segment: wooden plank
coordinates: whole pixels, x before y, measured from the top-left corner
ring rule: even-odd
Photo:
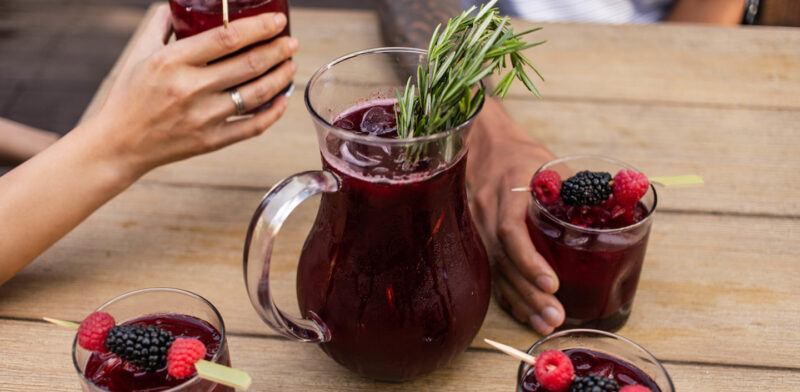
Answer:
[[[427,376],[405,383],[388,383],[371,381],[347,371],[328,358],[317,347],[282,340],[237,336],[228,336],[233,365],[249,372],[253,379],[252,391],[364,391],[368,390],[407,391],[431,390],[442,391],[509,391],[514,389],[518,362],[500,353],[471,350],[460,356],[450,364]],[[0,379],[4,380],[0,391],[73,391],[79,388],[77,375],[72,364],[70,352],[74,332],[40,323],[0,320],[0,342],[6,355],[4,366],[0,368]],[[795,391],[800,387],[800,372],[776,369],[742,368],[696,364],[669,364],[665,365],[672,378],[677,390],[732,392],[746,390]],[[33,345],[33,341],[45,343]]]
[[[107,205],[12,280],[0,287],[0,316],[26,318],[46,316],[78,320],[106,300],[127,291],[144,287],[167,286],[184,288],[205,296],[219,308],[231,332],[275,335],[257,318],[245,294],[241,269],[242,244],[249,217],[261,197],[261,192],[138,183]],[[800,302],[800,270],[796,265],[800,244],[794,240],[800,230],[800,220],[716,215],[661,213],[656,216],[641,282],[630,321],[620,333],[641,343],[660,358],[671,360],[786,367],[800,357],[800,335],[793,333],[800,322],[800,313],[793,311]],[[280,307],[296,315],[295,270],[298,254],[317,207],[312,203],[303,205],[287,222],[276,245],[271,282]],[[479,338],[489,337],[524,348],[539,337],[492,304]]]
[[[800,110],[728,109],[619,103],[507,100],[505,105],[511,115],[533,136],[552,149],[557,155],[598,154],[614,157],[632,164],[650,175],[701,174],[708,183],[700,188],[659,189],[659,208],[683,210],[800,216],[800,156],[795,151],[800,142]],[[159,168],[147,175],[145,180],[175,183],[254,186],[266,189],[290,174],[321,168],[314,126],[300,96],[295,94],[285,116],[263,135],[216,152]]]
[[[669,23],[645,25],[557,24],[530,22],[515,20],[515,30],[521,30],[543,25],[543,30],[531,36],[531,40],[548,40],[546,44],[525,52],[548,81],[538,84],[544,97],[574,100],[601,100],[640,101],[659,103],[745,107],[800,108],[800,75],[797,71],[800,67],[800,31],[794,28],[761,26],[731,27]],[[509,94],[530,96],[521,85],[515,85]]]

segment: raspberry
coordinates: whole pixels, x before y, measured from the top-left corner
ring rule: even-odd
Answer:
[[[77,335],[79,345],[87,350],[92,351],[104,352],[107,333],[115,326],[115,320],[110,314],[103,312],[94,312],[84,319],[79,326]]]
[[[614,178],[614,187],[613,192],[618,204],[626,208],[631,208],[645,195],[649,187],[649,182],[647,178],[643,173],[639,173],[631,170],[620,170]]]
[[[561,198],[566,205],[577,206],[590,206],[600,204],[607,200],[612,193],[612,189],[610,185],[611,179],[611,175],[606,172],[591,172],[587,170],[580,172],[563,182],[561,188]]]
[[[558,173],[552,170],[544,170],[536,174],[531,181],[531,188],[533,188],[534,196],[544,205],[552,204],[558,201],[561,189],[561,179]]]
[[[640,385],[628,385],[630,386],[626,386],[621,389],[620,388],[620,392],[652,392],[650,388]]]
[[[540,354],[537,359],[534,370],[534,374],[540,385],[552,392],[560,392],[567,391],[571,383],[574,373],[573,366],[568,356],[562,352],[557,350],[549,350]]]
[[[185,378],[194,374],[196,370],[194,364],[205,357],[206,353],[206,349],[203,343],[196,339],[192,338],[177,338],[172,344],[167,354],[167,364],[169,374],[177,378]]]

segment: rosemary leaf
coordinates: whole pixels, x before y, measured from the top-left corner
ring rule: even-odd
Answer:
[[[493,74],[502,75],[500,81],[490,94],[502,97],[506,95],[514,79],[521,81],[534,95],[541,96],[526,71],[533,70],[540,79],[544,80],[539,72],[521,51],[540,45],[547,41],[530,43],[523,40],[524,36],[542,29],[537,27],[515,34],[507,17],[500,17],[495,6],[497,0],[491,0],[479,9],[473,6],[461,14],[449,20],[445,26],[439,25],[434,31],[428,46],[426,63],[417,68],[415,84],[410,76],[403,92],[397,91],[398,101],[396,110],[398,138],[406,138],[429,135],[450,129],[463,123],[478,111],[485,91],[479,81]]]

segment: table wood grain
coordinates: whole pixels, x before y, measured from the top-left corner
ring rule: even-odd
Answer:
[[[619,333],[643,345],[665,363],[679,391],[800,390],[800,153],[800,29],[764,27],[726,28],[687,25],[621,26],[545,23],[541,36],[550,42],[528,53],[548,80],[541,84],[544,99],[536,100],[514,89],[504,105],[516,120],[559,155],[591,153],[617,157],[652,175],[699,173],[707,180],[706,187],[659,190],[659,206],[631,319]],[[243,238],[250,215],[266,189],[291,173],[320,167],[316,138],[301,96],[306,81],[317,68],[345,53],[382,45],[375,15],[369,12],[292,9],[292,32],[299,40],[297,88],[285,117],[261,137],[210,154],[156,169],[105,206],[0,289],[0,345],[7,360],[0,368],[0,391],[79,390],[69,351],[74,334],[42,323],[41,316],[78,320],[109,298],[142,287],[169,286],[184,288],[205,296],[219,308],[228,326],[233,363],[254,375],[254,390],[501,391],[513,390],[518,362],[488,349],[479,338],[488,337],[525,349],[539,336],[514,320],[492,303],[484,325],[470,349],[447,367],[413,382],[400,384],[376,383],[348,373],[311,345],[296,344],[280,338],[259,320],[246,297],[241,271]],[[295,266],[303,240],[316,212],[316,199],[296,210],[282,230],[274,255],[272,282],[280,307],[296,313],[294,293]],[[98,109],[117,70],[115,66],[87,109],[86,117]],[[331,35],[329,20],[348,20]],[[518,29],[535,25],[527,22],[514,21]]]

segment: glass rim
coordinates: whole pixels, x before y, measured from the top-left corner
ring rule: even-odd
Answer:
[[[221,354],[223,344],[226,344],[226,334],[224,321],[218,310],[210,301],[199,295],[189,291],[177,288],[163,287],[155,287],[149,288],[139,289],[122,294],[107,301],[95,309],[94,312],[100,311],[107,306],[119,301],[138,294],[153,292],[159,292],[179,294],[188,296],[201,301],[207,305],[213,312],[220,322],[220,347],[210,361],[215,362]],[[78,345],[77,331],[72,346],[72,361],[79,376],[82,379],[88,384],[93,386],[101,390],[106,390],[106,389],[96,385],[84,375],[79,366],[76,356],[76,348]],[[190,384],[202,379],[197,374],[184,382],[162,392],[176,392]]]
[[[633,224],[618,228],[603,229],[586,227],[579,226],[563,220],[550,213],[538,199],[534,195],[532,198],[537,207],[544,215],[558,223],[562,224],[568,228],[581,232],[598,234],[605,233],[617,233],[635,229],[652,219],[658,203],[657,191],[651,181],[649,187],[653,193],[653,205],[643,219]],[[534,174],[534,176],[544,170],[546,170],[553,165],[577,159],[592,159],[604,161],[622,166],[627,169],[642,173],[638,169],[626,163],[613,158],[600,155],[585,154],[581,155],[572,155],[559,158],[547,162],[540,167]]]
[[[484,94],[475,113],[462,123],[448,130],[430,135],[407,138],[386,138],[377,136],[363,135],[337,128],[322,117],[311,105],[309,96],[312,85],[327,71],[331,69],[338,64],[363,55],[387,53],[399,53],[423,55],[427,55],[427,51],[419,48],[403,47],[379,47],[354,52],[347,54],[335,59],[318,69],[310,78],[306,86],[304,94],[304,99],[307,110],[312,114],[312,118],[320,122],[326,126],[330,132],[335,134],[339,138],[351,141],[373,144],[396,145],[405,145],[440,140],[465,129],[465,126],[472,122],[481,111],[486,99],[486,94]],[[479,85],[483,86],[482,80]]]
[[[637,343],[623,336],[614,333],[596,329],[579,328],[568,329],[552,333],[542,337],[533,344],[525,353],[531,355],[538,346],[547,341],[557,338],[563,337],[566,335],[578,333],[580,334],[597,335],[614,339],[624,342],[634,347],[644,353],[648,359],[652,361],[665,376],[671,391],[676,391],[671,377],[662,363],[662,362],[646,349]],[[520,384],[525,371],[527,363],[521,360],[518,372],[517,381],[518,385]],[[611,352],[606,354],[614,355]]]

